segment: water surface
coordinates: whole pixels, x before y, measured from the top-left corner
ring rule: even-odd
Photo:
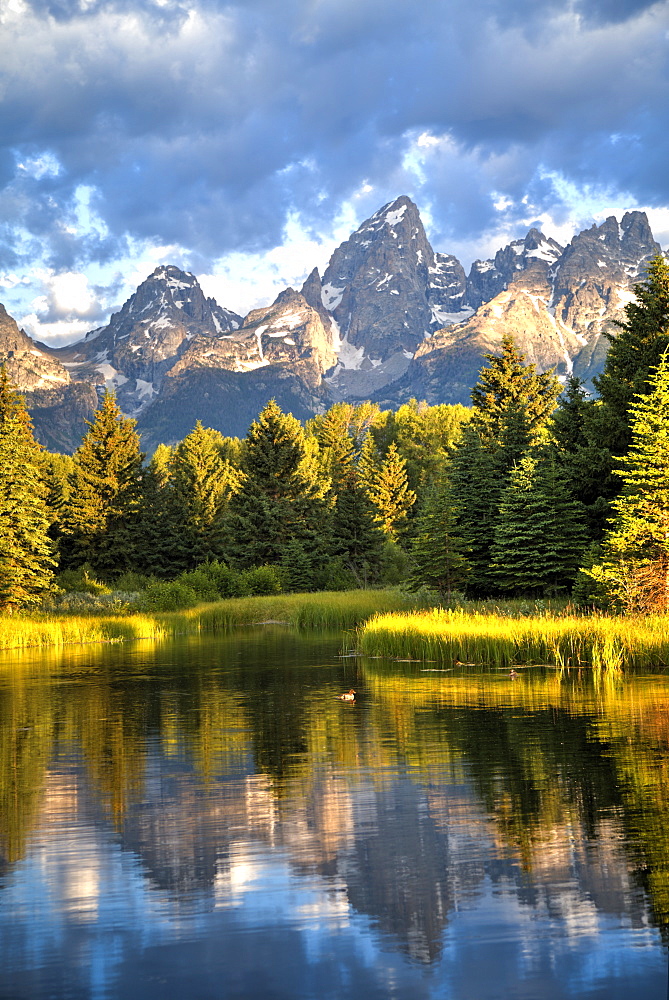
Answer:
[[[669,684],[662,673],[596,684],[591,676],[533,667],[513,682],[502,669],[438,671],[435,666],[341,657],[342,635],[301,635],[277,626],[163,643],[112,644],[7,656],[0,665],[0,997],[14,1000],[224,998],[446,998],[460,1000],[656,999],[667,996],[667,927],[669,923]],[[335,695],[353,686],[359,694],[354,704],[339,703]]]

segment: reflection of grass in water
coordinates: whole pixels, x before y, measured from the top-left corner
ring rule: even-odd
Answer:
[[[512,617],[501,614],[480,614],[461,611],[436,609],[425,612],[382,614],[365,623],[359,632],[359,648],[368,655],[430,659],[451,664],[457,661],[507,666],[520,663],[550,663],[560,666],[591,666],[597,670],[616,671],[623,667],[653,667],[669,664],[669,631],[666,618],[660,616],[631,618],[594,616],[590,617],[566,616]]]
[[[0,617],[0,649],[115,641],[143,638],[159,639],[179,634],[191,634],[242,625],[274,622],[307,629],[352,628],[372,615],[407,607],[408,599],[396,591],[354,591],[308,594],[293,594],[223,600],[180,612],[151,614],[133,613],[122,616],[84,616]]]

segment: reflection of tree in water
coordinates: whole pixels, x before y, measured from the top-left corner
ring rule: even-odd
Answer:
[[[282,851],[296,875],[314,873],[346,894],[350,903],[417,961],[431,964],[438,958],[450,912],[479,892],[484,879],[513,888],[520,901],[562,919],[590,904],[598,912],[626,915],[635,925],[644,918],[644,900],[630,878],[630,867],[650,895],[658,923],[667,924],[669,833],[666,822],[669,793],[667,694],[662,686],[646,692],[632,685],[602,695],[522,682],[501,686],[482,681],[475,690],[417,687],[411,678],[367,679],[358,705],[343,707],[333,696],[341,683],[340,667],[318,668],[319,648],[306,645],[301,662],[294,652],[295,638],[276,639],[274,650],[250,638],[233,664],[220,674],[193,660],[168,675],[124,680],[112,671],[75,684],[56,685],[49,679],[5,687],[0,694],[0,787],[2,814],[0,831],[9,863],[20,857],[39,815],[40,795],[46,780],[53,803],[61,784],[81,811],[102,808],[154,882],[174,895],[226,892],[239,855],[253,843]],[[64,784],[49,767],[50,758],[63,765],[83,759],[87,783],[80,769]],[[322,692],[331,677],[333,695]]]

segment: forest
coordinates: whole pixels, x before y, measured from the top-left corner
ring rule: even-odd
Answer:
[[[50,454],[36,443],[25,401],[0,369],[0,610],[10,614],[56,605],[64,609],[108,593],[138,595],[157,611],[191,606],[199,601],[266,593],[346,590],[384,585],[432,594],[435,603],[471,598],[568,598],[576,605],[636,613],[667,612],[669,601],[669,265],[660,254],[651,261],[623,318],[610,333],[605,365],[592,393],[572,374],[561,383],[553,370],[541,373],[527,363],[511,337],[504,337],[500,354],[486,354],[469,406],[424,404],[414,400],[391,413],[370,402],[336,404],[304,425],[269,401],[242,441],[197,424],[182,441],[145,456],[133,420],[123,416],[112,393],[106,392],[75,455]]]

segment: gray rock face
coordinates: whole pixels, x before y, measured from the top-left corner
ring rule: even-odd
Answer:
[[[561,256],[564,249],[555,240],[548,238],[533,227],[524,239],[516,240],[498,252],[492,260],[478,260],[473,263],[468,277],[465,298],[466,304],[475,310],[507,288],[519,272],[531,268],[545,275]]]
[[[142,283],[118,313],[113,314],[108,325],[91,332],[79,343],[53,352],[72,373],[97,385],[115,389],[122,410],[135,416],[145,408],[158,393],[165,375],[187,349],[192,339],[216,339],[241,325],[241,317],[205,297],[195,277],[172,266],[160,266]]]
[[[85,421],[90,418],[97,405],[97,393],[90,383],[73,381],[67,368],[52,356],[48,348],[35,342],[20,329],[13,318],[7,314],[4,306],[0,305],[0,365],[4,366],[12,381],[24,395],[33,420],[36,440],[51,450],[68,452],[76,448],[86,428]]]
[[[361,350],[370,359],[383,362],[398,351],[413,354],[426,335],[443,324],[433,311],[454,312],[460,306],[464,289],[464,275],[457,259],[444,255],[436,256],[427,239],[417,208],[409,198],[403,196],[379,210],[335,251],[325,272],[322,284],[322,302],[337,323],[341,341],[354,350]]]

